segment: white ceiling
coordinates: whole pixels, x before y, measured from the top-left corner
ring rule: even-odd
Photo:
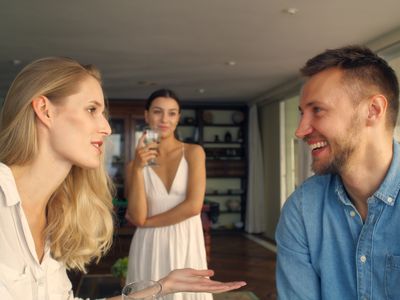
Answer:
[[[68,1],[52,0],[0,0],[0,97],[4,95],[12,79],[24,64],[43,56],[68,56],[85,63],[92,63],[98,66],[103,74],[106,95],[110,98],[144,99],[156,88],[167,87],[176,90],[183,100],[232,101],[248,102],[255,99],[277,86],[296,77],[298,70],[308,58],[327,48],[333,48],[348,44],[364,44],[400,27],[400,0],[338,0],[332,1],[310,0],[112,0],[72,0]],[[292,7],[299,9],[296,15],[284,14],[283,10]],[[227,65],[227,61],[236,61],[235,67]],[[12,60],[20,60],[22,64],[15,66]],[[203,94],[198,89],[205,89]]]

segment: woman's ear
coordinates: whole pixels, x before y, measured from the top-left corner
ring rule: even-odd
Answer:
[[[368,124],[372,125],[378,121],[382,121],[385,122],[386,120],[385,116],[386,114],[388,102],[385,96],[379,94],[371,97],[369,102],[368,109]]]
[[[51,121],[50,114],[50,108],[51,104],[47,97],[43,96],[39,96],[39,97],[33,99],[31,103],[33,109],[37,117],[41,122],[47,126],[49,126]]]
[[[145,122],[148,123],[148,112],[147,108],[144,112],[144,114]]]

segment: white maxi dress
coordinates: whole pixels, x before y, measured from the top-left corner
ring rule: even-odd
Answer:
[[[171,270],[184,268],[207,269],[204,239],[200,215],[196,215],[181,222],[174,225],[160,227],[144,228],[137,228],[130,246],[127,282],[152,279],[157,280],[167,275]],[[188,164],[183,154],[174,179],[169,192],[167,190],[164,184],[151,167],[146,167],[143,169],[145,188],[148,204],[148,216],[157,215],[173,208],[185,199],[186,195],[188,175]],[[212,294],[208,293],[175,293],[163,297],[162,300],[209,300],[213,299]]]

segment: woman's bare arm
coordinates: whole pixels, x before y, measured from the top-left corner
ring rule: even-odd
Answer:
[[[214,275],[214,270],[197,270],[189,268],[185,269],[179,269],[171,271],[168,275],[160,280],[158,281],[161,283],[162,287],[161,295],[164,295],[179,292],[198,292],[219,293],[228,291],[240,288],[246,285],[246,282],[242,281],[230,282],[221,282],[212,280],[208,278]],[[109,300],[121,300],[121,296],[115,296],[117,297],[107,298]]]
[[[158,151],[154,150],[148,150],[151,148],[157,148],[157,143],[150,144],[144,147],[144,134],[139,141],[135,153],[135,159],[129,163],[126,169],[126,181],[125,188],[128,201],[128,205],[125,218],[133,224],[140,227],[145,224],[147,217],[147,200],[144,183],[143,170],[149,160],[156,157]]]

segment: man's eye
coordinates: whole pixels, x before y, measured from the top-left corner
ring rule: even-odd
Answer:
[[[313,107],[314,113],[318,113],[321,112],[321,108],[317,107],[315,107],[314,108]]]

